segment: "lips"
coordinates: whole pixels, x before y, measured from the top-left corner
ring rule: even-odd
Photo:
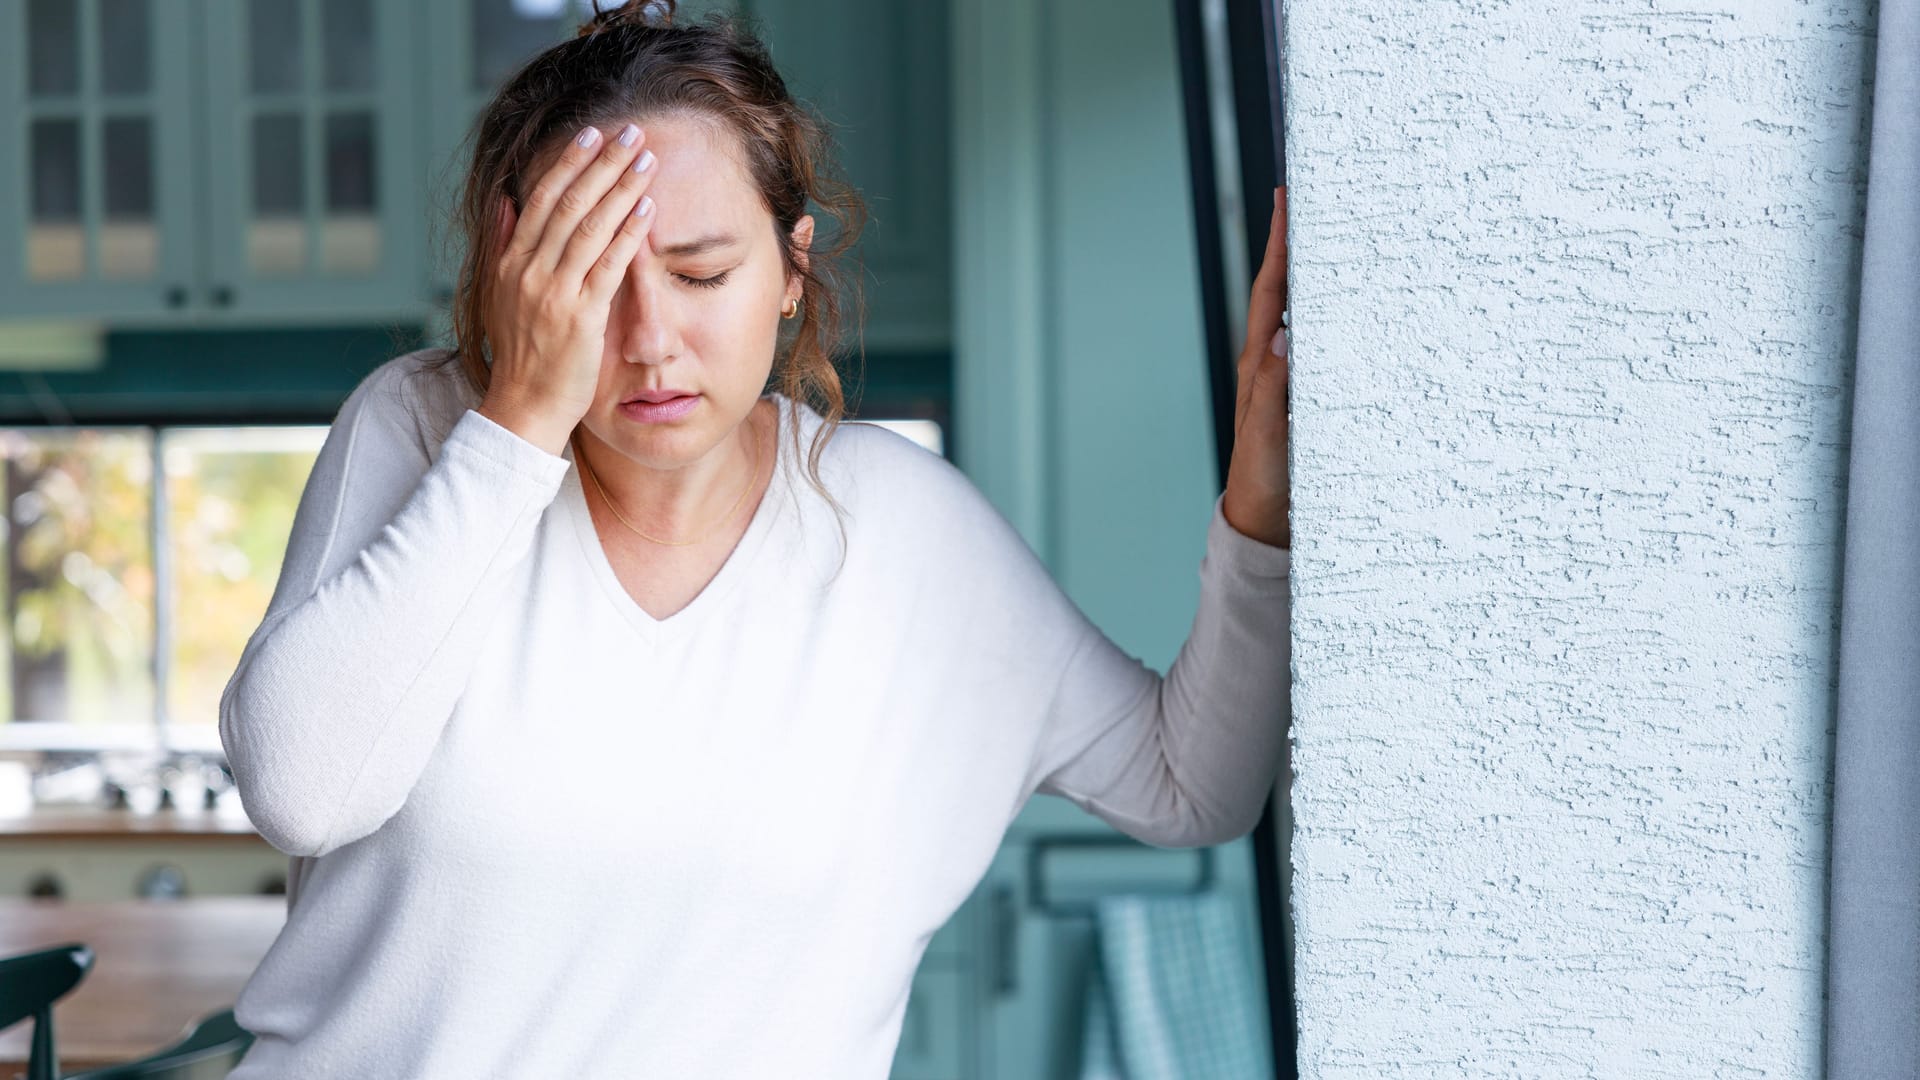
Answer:
[[[677,390],[661,390],[657,391],[642,391],[623,400],[623,404],[635,402],[660,403],[686,396],[691,396],[692,392]]]

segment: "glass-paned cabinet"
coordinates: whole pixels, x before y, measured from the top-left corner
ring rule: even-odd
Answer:
[[[196,273],[194,243],[196,210],[187,177],[193,167],[195,120],[181,105],[191,97],[192,23],[153,0],[0,0],[0,197],[0,315],[62,315],[109,311],[138,316],[164,313],[188,305]]]
[[[425,322],[439,340],[463,249],[452,226],[479,110],[517,69],[539,51],[571,37],[592,4],[576,0],[0,0],[0,203],[0,318],[90,318],[138,329],[275,324]],[[756,19],[792,89],[824,112],[839,159],[872,211],[860,243],[868,346],[921,352],[947,349],[950,337],[946,130],[946,96],[944,3],[904,5],[882,0],[682,0],[676,18],[684,24],[716,10]]]
[[[418,300],[418,215],[410,173],[418,123],[414,5],[366,0],[206,0],[206,38],[214,55],[241,62],[210,64],[208,72],[208,195],[227,210],[209,218],[212,301],[307,314],[348,306],[363,318],[382,296]]]
[[[14,170],[0,185],[0,316],[99,317],[124,325],[232,324],[300,320],[414,318],[423,302],[417,185],[412,184],[420,107],[414,6],[368,0],[0,0],[0,146]]]
[[[472,127],[486,103],[521,65],[543,50],[573,35],[581,20],[592,12],[591,0],[428,0],[426,6],[441,38],[453,45],[427,51],[421,58],[433,89],[431,96],[436,111],[427,142],[420,186],[430,221],[428,276],[440,322],[431,328],[436,334],[445,330],[445,306],[450,302],[464,247],[451,230],[465,172],[472,159]]]

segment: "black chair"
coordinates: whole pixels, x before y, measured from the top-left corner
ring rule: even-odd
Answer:
[[[93,950],[81,943],[69,943],[0,960],[0,1030],[31,1017],[34,1022],[29,1060],[24,1080],[59,1080],[51,1006],[78,984],[91,968],[94,958]]]
[[[234,1069],[255,1037],[236,1023],[233,1010],[229,1008],[206,1016],[195,1022],[183,1040],[146,1058],[67,1075],[60,1080],[221,1080]]]

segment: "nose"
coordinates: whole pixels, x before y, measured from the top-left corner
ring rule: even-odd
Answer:
[[[619,356],[628,363],[660,363],[671,358],[678,348],[673,296],[643,259],[636,257],[611,304],[608,320],[608,331]]]

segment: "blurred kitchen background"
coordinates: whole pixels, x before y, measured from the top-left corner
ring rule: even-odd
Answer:
[[[518,63],[572,33],[587,3],[552,0],[0,0],[0,482],[1,514],[0,873],[0,953],[11,955],[73,939],[97,943],[94,968],[57,1011],[63,1066],[99,1065],[152,1053],[231,1000],[281,924],[287,860],[250,829],[223,761],[216,725],[218,696],[267,604],[303,483],[339,402],[368,371],[401,352],[447,341],[445,307],[460,252],[447,232],[470,121]],[[1196,175],[1175,4],[1162,0],[691,0],[681,19],[718,7],[755,16],[790,86],[833,122],[843,165],[874,213],[863,242],[868,321],[843,369],[855,418],[887,424],[957,462],[1019,528],[1083,609],[1122,647],[1165,672],[1190,626],[1218,471],[1206,339],[1241,323],[1248,278],[1231,88],[1224,83],[1228,4],[1195,2],[1188,16],[1205,34],[1211,161]],[[1063,800],[1041,797],[1017,819],[990,874],[930,948],[916,983],[893,1075],[923,1080],[1127,1076],[1105,1053],[1140,1016],[1093,981],[1102,897],[1190,897],[1212,932],[1213,998],[1163,999],[1160,1019],[1258,1036],[1251,1067],[1196,1077],[1273,1076],[1253,838],[1211,849],[1163,850],[1136,843]],[[0,1070],[25,1064],[30,1024],[0,1031]],[[1196,235],[1196,197],[1218,218],[1220,236]],[[1199,193],[1192,178],[1217,169],[1218,187]],[[1266,191],[1251,225],[1265,235]]]

